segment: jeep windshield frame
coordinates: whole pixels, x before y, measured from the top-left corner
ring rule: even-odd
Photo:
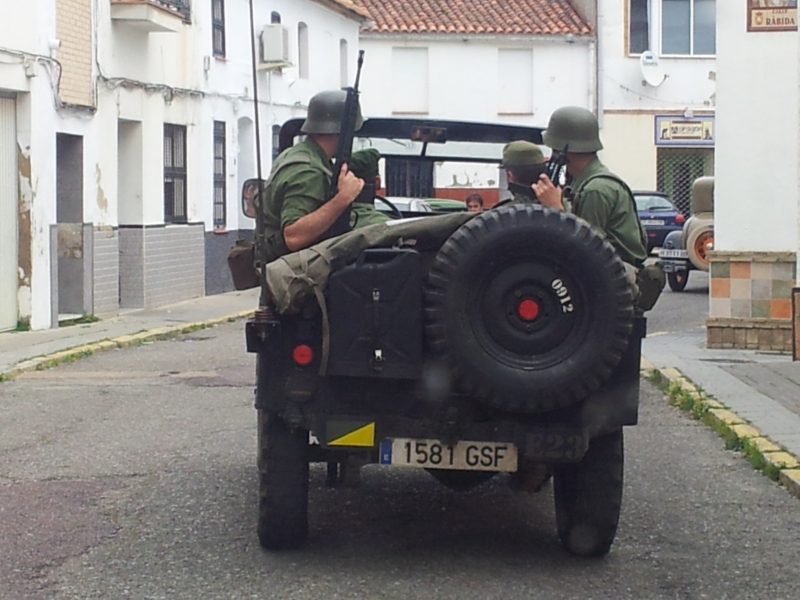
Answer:
[[[377,147],[381,152],[382,156],[447,162],[451,161],[489,163],[500,163],[503,145],[516,140],[526,140],[542,146],[542,128],[529,126],[418,118],[368,118],[355,134],[354,150],[366,147]],[[284,122],[279,135],[279,148],[281,152],[294,145],[298,137],[304,135],[300,130],[305,119],[297,118]],[[446,137],[445,143],[419,141],[417,134],[421,128],[444,130]],[[458,152],[452,153],[457,148]]]

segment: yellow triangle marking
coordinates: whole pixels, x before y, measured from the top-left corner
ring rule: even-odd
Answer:
[[[375,423],[371,423],[350,433],[329,442],[328,446],[345,446],[368,447],[374,446],[375,434]]]

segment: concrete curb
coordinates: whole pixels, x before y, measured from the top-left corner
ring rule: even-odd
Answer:
[[[254,308],[219,317],[177,325],[144,330],[136,333],[73,347],[56,352],[29,359],[16,364],[9,370],[0,372],[0,383],[12,379],[22,373],[33,371],[45,370],[66,362],[72,362],[102,351],[133,346],[150,341],[165,340],[211,327],[224,323],[250,317],[255,313]]]
[[[642,358],[640,367],[642,375],[654,383],[668,395],[670,404],[683,410],[704,423],[724,439],[728,448],[741,451],[746,459],[758,470],[773,480],[782,484],[795,497],[800,498],[800,460],[720,402],[708,396],[675,368],[657,368],[646,359]]]

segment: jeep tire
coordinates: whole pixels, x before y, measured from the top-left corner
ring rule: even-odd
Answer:
[[[291,430],[277,413],[258,410],[259,509],[257,530],[261,547],[272,550],[292,549],[303,544],[307,538],[308,528],[307,520],[308,510],[309,467],[308,458],[308,432],[302,429]]]
[[[563,545],[572,553],[580,556],[597,557],[607,555],[615,537],[620,514],[623,489],[624,450],[622,428],[611,433],[591,440],[588,450],[579,463],[561,466],[554,470],[554,498],[558,535]]]
[[[528,413],[569,407],[600,387],[618,363],[628,343],[634,317],[631,286],[623,264],[612,247],[585,222],[572,215],[530,204],[515,204],[482,213],[458,228],[439,250],[428,273],[425,294],[426,338],[435,354],[445,359],[457,385],[489,406],[506,411]]]
[[[678,271],[667,273],[667,279],[670,289],[674,292],[683,292],[687,285],[689,275],[688,271]]]

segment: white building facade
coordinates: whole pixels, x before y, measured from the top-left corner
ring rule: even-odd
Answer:
[[[365,115],[427,118],[513,124],[545,127],[551,113],[561,105],[577,105],[596,110],[596,41],[593,29],[576,7],[564,0],[511,0],[501,3],[484,0],[458,4],[449,15],[434,12],[428,3],[407,4],[397,0],[354,0],[370,13],[370,22],[361,30],[360,45],[365,52],[361,102]],[[448,169],[437,167],[432,191],[436,196],[462,200],[472,191],[479,191],[489,206],[498,200],[498,189],[505,186],[504,173],[495,168],[451,165]],[[383,181],[389,186],[392,178],[383,173]],[[530,15],[516,19],[514,15]]]
[[[719,2],[717,6],[718,40],[718,65],[717,142],[715,193],[715,249],[711,256],[710,307],[707,332],[709,346],[791,351],[792,347],[792,287],[796,285],[798,252],[800,248],[800,224],[798,160],[800,93],[800,65],[797,23],[797,2],[781,1],[765,3],[744,0]]]
[[[697,177],[714,174],[716,74],[716,9],[716,0],[597,0],[596,25],[599,32],[599,90],[604,162],[636,189],[665,191],[683,210],[688,213],[691,184]]]
[[[0,331],[27,324],[36,329],[52,327],[67,316],[118,314],[120,310],[147,308],[232,289],[225,258],[236,237],[252,235],[253,222],[242,214],[239,201],[240,182],[256,174],[253,89],[248,0],[36,0],[23,11],[13,9],[11,0],[1,0],[7,6],[0,30],[0,163]],[[323,89],[338,88],[354,71],[359,28],[365,13],[347,0],[277,0],[255,3],[259,59],[266,62],[258,72],[264,172],[269,170],[274,144],[272,132],[283,120],[304,114],[310,96]]]

